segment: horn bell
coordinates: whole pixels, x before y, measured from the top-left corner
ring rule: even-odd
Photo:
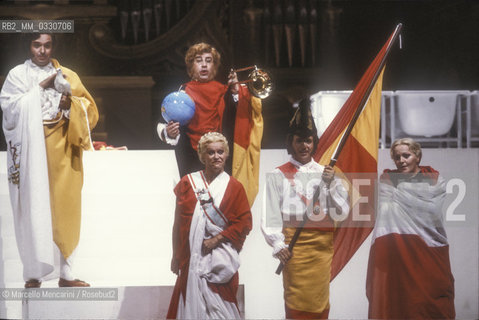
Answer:
[[[262,69],[256,68],[249,73],[248,77],[251,81],[247,83],[248,88],[252,95],[261,99],[267,98],[271,93],[273,89],[273,83],[271,78],[267,72]]]

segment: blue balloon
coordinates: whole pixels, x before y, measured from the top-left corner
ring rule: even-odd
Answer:
[[[195,112],[195,104],[191,97],[183,91],[177,91],[167,95],[164,99],[162,103],[161,108],[162,115],[165,121],[168,122],[170,121],[179,122],[181,126],[188,124]]]

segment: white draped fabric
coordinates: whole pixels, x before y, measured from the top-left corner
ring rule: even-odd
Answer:
[[[56,101],[55,94],[45,92],[38,84],[42,80],[48,76],[51,71],[48,66],[42,69],[28,60],[24,64],[17,66],[9,72],[0,94],[0,102],[3,113],[3,128],[8,148],[7,164],[8,168],[10,198],[13,211],[17,244],[24,267],[24,279],[40,279],[53,271],[53,246],[51,218],[49,195],[49,185],[46,153],[43,128],[43,118],[50,112],[42,106],[42,102],[50,105]]]
[[[240,264],[238,252],[228,243],[223,243],[209,254],[202,256],[202,248],[203,240],[216,235],[222,231],[221,227],[215,224],[206,216],[204,208],[198,199],[192,219],[189,238],[190,250],[190,256],[189,271],[185,299],[180,298],[177,315],[177,319],[240,319],[240,314],[234,303],[223,300],[220,295],[212,291],[208,286],[208,282],[217,283],[227,283],[237,271]],[[230,179],[229,175],[224,172],[219,175],[208,186],[201,171],[190,174],[190,180],[196,195],[208,193],[213,200],[214,210],[219,208]]]
[[[417,235],[421,237],[429,247],[437,247],[449,245],[443,224],[442,208],[446,194],[445,183],[445,179],[439,176],[437,183],[432,185],[426,182],[400,182],[396,188],[386,183],[380,183],[379,208],[375,228],[373,232],[372,243],[378,238],[391,233]]]

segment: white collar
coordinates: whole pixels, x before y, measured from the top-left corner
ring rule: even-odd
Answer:
[[[54,69],[52,62],[50,61],[47,65],[43,66],[39,66],[36,64],[30,59],[28,59],[27,61],[26,59],[26,64],[30,65],[28,66],[34,69],[38,69],[44,71],[51,71],[49,70]]]
[[[291,156],[290,161],[298,170],[302,168],[307,170],[308,169],[318,168],[318,163],[315,162],[314,159],[311,159],[311,161],[305,164],[303,164],[296,160]]]

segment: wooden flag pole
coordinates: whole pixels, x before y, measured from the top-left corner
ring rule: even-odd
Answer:
[[[341,152],[355,124],[362,112],[365,106],[371,92],[374,87],[385,64],[388,55],[402,28],[402,24],[401,23],[397,25],[390,42],[382,59],[379,66],[375,72],[372,80],[369,84],[365,93],[362,97],[358,107],[355,112],[348,126],[343,135],[333,156],[330,161],[329,165],[334,167]],[[288,249],[291,253],[308,219],[307,211],[304,213],[303,219],[300,225],[296,230],[288,246]],[[275,273],[279,275],[284,267],[284,265],[280,262]],[[319,196],[319,189],[318,187],[313,197],[313,203]]]

